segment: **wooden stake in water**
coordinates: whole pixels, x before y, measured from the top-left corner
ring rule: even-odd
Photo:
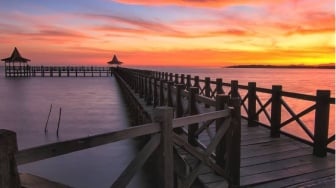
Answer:
[[[51,103],[50,108],[47,120],[45,126],[44,132],[46,133],[48,130],[47,129],[48,123],[52,109],[52,105]]]
[[[62,112],[61,107],[59,111],[59,116],[57,130],[57,138],[59,134],[59,129],[61,117],[61,110]]]

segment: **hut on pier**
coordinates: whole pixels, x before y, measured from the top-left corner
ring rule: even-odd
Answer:
[[[5,75],[6,77],[11,76],[27,76],[26,74],[27,72],[29,59],[22,57],[17,48],[15,47],[10,57],[2,59],[1,60],[5,62]]]
[[[118,66],[124,62],[119,61],[117,57],[115,56],[117,55],[114,55],[111,61],[107,62],[108,64],[113,65],[117,65]]]

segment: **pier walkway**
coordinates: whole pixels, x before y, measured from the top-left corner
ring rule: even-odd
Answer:
[[[335,159],[334,152],[329,153],[322,157],[314,155],[314,147],[306,143],[299,139],[295,139],[287,134],[283,134],[276,136],[271,136],[271,126],[249,126],[246,117],[241,120],[240,160],[239,187],[268,187],[272,188],[277,187],[334,187],[335,181]],[[145,71],[129,70],[125,70],[116,75],[120,78],[121,85],[125,85],[135,98],[143,110],[152,117],[155,104],[160,106],[160,99],[164,101],[161,105],[167,105],[175,108],[175,114],[178,109],[178,92],[181,92],[181,107],[187,115],[190,106],[189,97],[191,87],[184,84],[184,86],[179,85],[182,75],[176,76],[178,83],[174,83],[174,79],[169,79],[169,73],[156,73]],[[225,187],[229,184],[226,178],[216,174],[214,170],[207,166],[202,166],[198,173],[198,180],[206,187],[210,188],[221,187]],[[198,134],[198,147],[203,149],[209,146],[216,133],[216,127],[214,122],[206,125],[206,129]],[[175,146],[180,156],[185,160],[191,171],[197,167],[200,161],[182,147]],[[206,100],[199,98],[196,107],[199,114],[216,111],[216,108],[212,106],[208,107],[201,102]],[[151,84],[161,87],[160,91],[163,92],[158,102],[151,98],[153,94],[149,89]],[[127,77],[125,72],[131,72],[134,77],[138,77],[139,81],[133,80],[133,83],[140,85],[132,85],[127,84]],[[159,74],[158,79],[150,77],[155,74]],[[200,124],[199,129],[204,128],[206,123]],[[189,80],[185,82],[191,84],[189,75]],[[177,92],[179,87],[184,88]],[[202,90],[202,87],[195,90]],[[147,94],[151,99],[146,98]],[[184,132],[188,135],[188,130]],[[141,87],[145,88],[142,91]],[[158,85],[165,84],[162,86]]]

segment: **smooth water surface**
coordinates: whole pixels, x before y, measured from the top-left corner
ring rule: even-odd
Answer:
[[[40,145],[98,134],[104,133],[125,128],[130,126],[127,118],[127,114],[125,104],[122,98],[115,78],[92,78],[88,77],[84,78],[8,78],[0,77],[0,98],[1,102],[0,111],[0,116],[1,128],[15,131],[17,134],[19,149],[22,149]],[[53,158],[20,166],[19,170],[22,172],[27,172],[75,187],[87,188],[98,187],[109,187],[119,175],[134,156],[137,150],[135,141],[130,140],[126,140]],[[133,179],[130,187],[147,187],[145,174],[139,173],[139,175]],[[51,103],[52,109],[48,125],[48,133],[44,133],[45,126]],[[59,134],[58,138],[56,132],[60,108],[62,108]]]

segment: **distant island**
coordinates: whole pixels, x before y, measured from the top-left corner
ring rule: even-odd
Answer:
[[[240,65],[228,66],[222,68],[283,68],[300,69],[335,69],[335,64],[331,63],[332,64],[328,64],[312,65]]]

